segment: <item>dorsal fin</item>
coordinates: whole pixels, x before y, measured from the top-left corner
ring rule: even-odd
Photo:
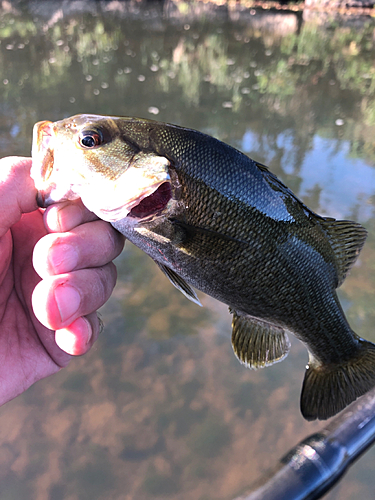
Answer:
[[[348,272],[355,262],[363,246],[367,236],[367,231],[363,226],[355,222],[344,220],[337,220],[329,218],[319,220],[326,231],[330,240],[331,246],[334,252],[338,277],[338,287],[342,284]]]

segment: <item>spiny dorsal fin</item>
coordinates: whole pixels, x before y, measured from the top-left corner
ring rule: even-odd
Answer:
[[[255,369],[271,365],[285,358],[290,350],[290,343],[285,331],[281,328],[247,315],[240,315],[235,311],[229,311],[233,313],[232,329],[232,347],[239,361],[250,368]]]
[[[202,307],[202,305],[199,300],[196,293],[192,287],[186,283],[187,282],[176,273],[168,267],[160,263],[155,261],[159,267],[168,278],[173,285],[187,298],[196,304]]]
[[[325,218],[321,222],[329,237],[335,256],[337,265],[338,281],[337,287],[342,284],[348,272],[355,262],[363,246],[367,236],[367,232],[365,228],[358,223],[350,221]]]

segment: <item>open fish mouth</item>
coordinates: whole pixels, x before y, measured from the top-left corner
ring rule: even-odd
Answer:
[[[126,216],[135,219],[142,219],[157,215],[165,209],[172,198],[172,189],[169,182],[163,182],[152,194],[140,199],[138,204],[133,207]],[[40,208],[46,208],[55,202],[53,199],[52,201],[47,191],[42,190],[37,190],[37,203]],[[102,209],[102,213],[106,212]]]
[[[148,194],[143,193],[138,197],[128,201],[123,205],[114,209],[100,209],[100,214],[96,210],[97,215],[104,220],[111,222],[115,222],[125,217],[140,220],[155,216],[156,216],[165,210],[173,196],[172,193],[172,188],[169,181],[165,181],[155,186],[146,190]]]
[[[139,204],[133,207],[129,213],[128,216],[141,219],[153,215],[155,215],[165,209],[172,198],[172,191],[171,186],[169,182],[163,182],[152,194],[140,200]]]
[[[80,196],[84,205],[93,212],[100,218],[109,222],[116,222],[127,217],[140,220],[157,215],[165,209],[172,198],[172,189],[169,175],[167,171],[162,171],[155,174],[151,172],[153,166],[165,160],[166,159],[156,157],[150,160],[151,169],[131,167],[119,177],[116,181],[95,177],[95,182],[94,180],[83,185],[81,189],[76,191]]]

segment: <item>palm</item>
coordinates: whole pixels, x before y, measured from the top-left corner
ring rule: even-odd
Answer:
[[[61,367],[66,366],[72,356],[87,353],[97,338],[100,328],[96,310],[108,300],[116,281],[116,271],[112,261],[122,251],[124,239],[110,224],[100,221],[79,202],[57,205],[43,214],[36,206],[36,190],[30,175],[31,159],[15,157],[0,159],[0,387],[0,405],[20,394],[38,380],[58,371]],[[70,249],[74,251],[76,259],[66,259]],[[72,291],[75,291],[76,302],[72,301]]]
[[[37,380],[52,374],[68,363],[70,356],[59,349],[54,341],[53,332],[45,327],[36,319],[31,306],[31,297],[33,290],[40,279],[34,270],[32,264],[32,253],[36,242],[46,234],[42,215],[38,210],[29,214],[24,214],[21,220],[12,227],[0,240],[0,251],[1,255],[0,270],[0,378],[2,382],[2,400],[7,400],[22,392]],[[12,377],[7,379],[8,373],[12,373]]]

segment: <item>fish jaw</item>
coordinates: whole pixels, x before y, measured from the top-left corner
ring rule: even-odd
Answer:
[[[58,175],[58,170],[55,164],[55,155],[56,133],[55,127],[53,123],[49,121],[42,121],[35,124],[33,130],[32,157],[32,166],[30,174],[34,181],[37,192],[37,201],[39,206],[44,208],[56,202],[61,201],[73,200],[80,197],[72,188],[72,184],[68,180],[69,176],[66,174],[64,182],[57,182],[62,177]]]
[[[92,211],[100,218],[109,222],[115,222],[124,218],[144,200],[154,194],[162,184],[168,183],[170,186],[170,177],[168,171],[169,162],[166,158],[154,156],[147,160],[149,169],[131,167],[115,180],[102,178],[98,180],[97,189],[93,189],[93,184],[88,185],[83,187],[80,193],[82,201],[87,208]]]
[[[32,159],[32,166],[30,174],[34,181],[35,186],[37,190],[37,201],[39,206],[43,207],[47,207],[50,201],[50,194],[52,187],[48,180],[53,168],[54,153],[53,146],[51,147],[53,140],[54,133],[51,121],[42,121],[35,124],[33,128]]]

